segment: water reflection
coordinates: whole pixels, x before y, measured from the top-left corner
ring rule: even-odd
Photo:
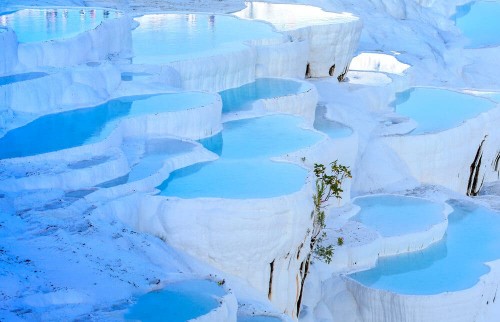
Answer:
[[[8,27],[14,30],[18,38],[19,42],[35,42],[51,40],[72,37],[82,32],[96,28],[104,19],[115,18],[121,16],[120,12],[100,9],[25,9],[7,13],[0,15],[0,27]]]

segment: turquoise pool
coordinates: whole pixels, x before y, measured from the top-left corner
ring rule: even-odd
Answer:
[[[496,1],[474,1],[462,6],[457,7],[457,12],[455,16],[455,21],[457,26],[468,39],[468,47],[473,48],[500,46],[500,36],[499,32],[500,28],[500,2]]]
[[[298,93],[302,85],[296,81],[285,79],[261,78],[253,82],[239,87],[226,90],[219,93],[222,99],[223,105],[223,113],[235,112],[243,110],[249,109],[251,103],[259,99],[265,99],[296,94]]]
[[[148,293],[138,298],[137,303],[133,305],[125,315],[125,320],[144,321],[157,321],[184,322],[206,314],[219,306],[218,298],[222,297],[227,293],[217,283],[205,280],[188,280],[167,285],[163,290]]]
[[[26,125],[7,132],[0,140],[0,159],[29,156],[66,149],[97,142],[107,137],[116,126],[119,120],[128,117],[155,113],[176,111],[212,103],[214,98],[211,94],[197,93],[173,93],[150,96],[125,97],[113,100],[98,106],[74,110],[43,116]]]
[[[422,251],[380,258],[375,268],[349,275],[350,277],[369,287],[402,294],[421,295],[428,295],[463,290],[474,286],[482,275],[489,273],[489,268],[483,263],[495,260],[500,258],[500,213],[488,209],[456,202],[451,202],[454,210],[449,216],[449,224],[445,238],[439,242]]]
[[[415,120],[419,124],[410,134],[421,134],[438,132],[458,126],[467,120],[474,117],[495,107],[495,104],[490,100],[480,97],[448,90],[444,89],[434,88],[417,87],[396,94],[396,99],[393,104],[397,113]]]
[[[293,193],[300,190],[304,186],[308,171],[303,168],[294,164],[273,162],[268,158],[278,156],[310,146],[322,139],[320,134],[299,128],[300,118],[287,115],[273,115],[263,117],[229,122],[225,123],[222,133],[214,138],[201,141],[207,149],[219,153],[220,158],[212,162],[198,164],[175,171],[158,187],[162,196],[175,196],[183,198],[213,197],[239,199],[248,198],[269,198]]]
[[[240,47],[243,42],[255,39],[283,39],[283,35],[274,31],[270,25],[257,21],[243,20],[232,16],[195,13],[197,14],[150,14],[134,19],[141,25],[132,32],[134,57],[133,62],[137,64],[151,64],[166,63],[198,56],[218,50],[229,50]]]
[[[72,37],[78,34],[95,28],[104,20],[121,16],[120,12],[112,10],[85,8],[78,9],[60,8],[55,9],[24,9],[12,12],[0,14],[0,27],[8,27],[14,30],[17,36],[19,42],[24,43],[45,41]]]
[[[353,203],[357,205],[362,209],[351,220],[360,222],[367,226],[376,230],[384,237],[397,236],[427,230],[433,226],[445,220],[444,209],[442,205],[422,199],[392,195],[379,195],[356,198]]]
[[[266,159],[243,160],[220,159],[213,162],[196,164],[173,172],[168,179],[157,188],[161,190],[160,196],[173,196],[187,199],[204,197],[211,198],[244,199],[253,198],[270,198],[295,193],[304,186],[308,171],[293,164],[276,162]]]
[[[322,135],[313,131],[299,128],[303,120],[298,117],[287,115],[272,115],[268,116],[227,122],[223,124],[222,141],[223,145],[221,155],[222,158],[240,159],[260,157],[267,157],[278,156],[304,148],[312,145],[323,139]]]

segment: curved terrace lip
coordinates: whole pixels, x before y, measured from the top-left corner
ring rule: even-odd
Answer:
[[[111,97],[107,100],[97,105],[93,106],[82,107],[74,110],[44,114],[40,118],[63,113],[69,113],[81,110],[90,109],[107,104],[113,101],[132,102],[136,99],[142,98],[145,99],[152,97],[163,95],[186,95],[194,93],[208,96],[207,98],[212,97],[213,100],[209,101],[208,100],[194,104],[185,108],[172,110],[153,112],[155,113],[131,114],[133,115],[128,114],[114,120],[106,121],[103,126],[99,135],[89,142],[90,136],[81,144],[51,151],[20,156],[15,156],[0,158],[0,162],[19,160],[28,161],[32,159],[38,159],[50,155],[54,156],[63,153],[77,153],[82,149],[88,149],[89,146],[101,144],[105,141],[114,136],[119,134],[118,132],[124,121],[150,115],[174,113],[176,112],[190,110],[198,108],[202,108],[218,100],[218,95],[200,91],[190,91],[188,92],[165,92],[126,96],[116,97]],[[38,118],[23,126],[10,130],[0,137],[0,140],[10,133],[30,124],[38,120]],[[102,132],[106,132],[103,136]]]
[[[488,279],[492,273],[494,267],[497,271],[500,263],[500,258],[490,258],[495,256],[491,256],[486,260],[479,259],[474,261],[477,265],[483,265],[487,267],[487,271],[476,275],[472,283],[465,283],[469,285],[463,288],[457,287],[450,287],[450,290],[441,290],[437,292],[418,292],[413,293],[406,291],[399,292],[396,290],[392,290],[381,287],[374,287],[366,285],[351,276],[353,274],[371,270],[379,265],[377,261],[372,267],[364,268],[340,274],[340,277],[349,283],[353,283],[363,288],[385,294],[391,294],[403,298],[415,298],[413,299],[428,297],[437,299],[446,294],[457,294],[455,295],[466,294],[470,291],[485,284],[484,280]],[[462,209],[461,212],[466,212],[469,206],[472,205],[472,210],[485,209],[489,212],[494,213],[499,213],[495,211],[482,206],[471,204],[463,203],[459,200],[448,199],[443,203],[446,207],[447,216],[458,209]],[[446,252],[443,258],[447,256],[448,252],[446,245],[433,244],[428,247],[437,247],[446,249]],[[418,197],[410,196],[411,198],[422,199],[433,202],[435,201]],[[427,261],[419,264],[422,265],[428,265]],[[452,206],[456,203],[458,208]],[[468,216],[474,216],[474,214],[468,214]],[[460,221],[464,218],[460,218],[456,221]],[[449,226],[445,234],[448,234]],[[386,257],[393,257],[391,254]],[[425,253],[426,249],[423,250]]]
[[[458,290],[449,291],[445,291],[433,294],[415,294],[397,293],[399,292],[384,289],[371,287],[366,285],[351,277],[350,274],[366,270],[355,271],[347,273],[343,273],[339,275],[342,279],[366,289],[379,292],[385,294],[390,294],[394,296],[405,298],[412,298],[417,299],[426,297],[435,298],[433,299],[443,298],[444,295],[456,294],[457,295],[466,293],[471,290],[477,287],[482,285],[484,280],[488,278],[491,273],[492,275],[492,269],[493,265],[498,266],[500,263],[500,259],[486,262],[482,263],[488,267],[488,272],[478,277],[476,283],[467,288]]]
[[[389,106],[393,108],[395,113],[415,121],[417,124],[416,128],[405,134],[404,136],[420,136],[437,134],[459,128],[470,121],[488,113],[496,108],[498,104],[494,99],[484,96],[477,95],[476,92],[466,89],[460,89],[444,87],[424,86],[414,86],[405,90],[395,93],[400,95],[404,94],[407,96],[399,103],[397,98],[389,103]],[[491,106],[475,114],[455,122],[449,126],[422,132],[415,131],[418,129],[418,121],[407,115],[398,112],[398,106],[407,102],[410,98],[412,92],[419,89],[441,91],[446,92],[450,92],[455,94],[462,95],[477,99],[478,101],[489,102]],[[388,135],[388,137],[395,136],[402,136],[400,135]],[[404,93],[410,93],[407,95]]]
[[[319,145],[327,139],[326,135],[320,132],[313,130],[298,127],[302,130],[317,132],[321,138],[310,146],[303,147],[290,152],[285,152],[280,156],[267,156],[236,158],[218,158],[214,160],[201,162],[196,162],[188,167],[203,167],[203,163],[223,162],[229,162],[229,164],[236,162],[245,162],[249,164],[256,162],[256,164],[264,163],[275,166],[283,165],[289,168],[294,167],[303,172],[303,178],[295,181],[301,181],[301,185],[297,184],[296,189],[280,193],[275,191],[268,196],[256,196],[254,192],[241,196],[227,195],[216,196],[214,195],[184,196],[173,193],[169,194],[162,194],[170,179],[173,171],[181,171],[187,167],[172,170],[160,185],[156,187],[157,190],[154,196],[170,200],[184,200],[188,202],[194,200],[220,200],[238,202],[247,202],[251,200],[255,201],[260,200],[266,200],[279,199],[285,197],[303,193],[309,191],[314,180],[314,176],[306,165],[301,163],[282,158],[290,153],[296,154]],[[199,168],[196,172],[200,170]]]
[[[298,189],[289,193],[284,193],[279,195],[275,195],[267,197],[240,197],[236,198],[230,197],[211,197],[203,196],[190,198],[186,198],[173,195],[162,195],[157,191],[151,194],[151,197],[158,198],[169,201],[176,201],[190,203],[194,201],[213,203],[218,204],[222,202],[226,205],[233,205],[252,203],[257,205],[261,204],[265,206],[269,204],[270,201],[274,200],[279,201],[284,200],[284,198],[299,198],[310,191],[312,187],[312,182],[314,178],[314,174],[307,173],[304,177],[302,186]],[[294,165],[299,167],[307,171],[308,169],[301,165],[290,162],[271,160],[273,162]]]

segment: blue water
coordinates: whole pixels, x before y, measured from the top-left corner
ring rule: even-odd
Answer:
[[[315,120],[313,126],[317,130],[322,132],[326,134],[333,139],[349,137],[354,132],[351,128],[340,123],[328,119],[325,115],[326,111],[326,107],[322,106],[318,106],[316,110],[315,116]]]
[[[302,118],[288,115],[272,115],[263,117],[233,121],[224,123],[223,126],[222,138],[223,146],[221,154],[222,158],[240,159],[258,157],[265,157],[280,156],[286,153],[291,152],[313,145],[323,138],[320,134],[312,131],[299,128],[299,126],[302,122]]]
[[[475,1],[457,8],[457,14],[455,17],[455,21],[457,26],[468,39],[468,48],[476,48],[496,46],[500,45],[500,19],[500,2],[496,1]]]
[[[308,171],[293,164],[276,162],[266,159],[243,160],[220,159],[213,162],[201,163],[174,171],[169,178],[158,187],[161,191],[160,195],[167,196],[174,196],[187,199],[205,197],[235,199],[260,198],[270,198],[298,192],[304,185]]]
[[[500,214],[489,209],[453,202],[454,211],[449,217],[449,224],[445,239],[422,251],[395,256],[380,258],[376,268],[349,275],[354,279],[369,287],[403,294],[426,295],[463,290],[474,286],[482,275],[489,273],[489,268],[483,263],[495,260],[500,258]]]
[[[125,117],[180,110],[208,104],[214,99],[212,95],[200,93],[174,93],[151,96],[142,96],[128,97],[112,100],[102,105],[43,116],[19,128],[13,129],[0,138],[0,159],[29,156],[71,148],[86,144],[98,142],[107,136],[116,126],[119,120]]]
[[[214,282],[203,280],[189,280],[167,285],[163,290],[148,293],[138,298],[137,303],[131,307],[125,315],[125,320],[148,321],[154,321],[183,322],[206,314],[220,305],[217,299],[225,295],[225,291]]]
[[[66,38],[73,37],[80,33],[96,28],[104,19],[115,18],[122,15],[118,12],[113,10],[95,9],[81,8],[83,9],[74,9],[61,8],[57,9],[24,9],[4,14],[0,14],[0,27],[9,27],[15,31],[19,42],[25,43],[32,42],[38,42]]]
[[[458,126],[468,119],[473,118],[483,112],[495,107],[494,103],[484,98],[443,89],[431,88],[422,88],[418,87],[397,94],[395,102],[393,104],[397,113],[409,117],[416,121],[419,125],[410,134],[421,134],[438,132]]]
[[[239,47],[245,41],[255,39],[282,39],[283,35],[276,33],[270,25],[258,21],[242,20],[231,16],[203,14],[151,14],[135,18],[141,25],[132,32],[134,57],[134,63],[166,63],[176,60],[184,59],[211,51]]]
[[[31,80],[43,77],[48,75],[47,73],[39,72],[31,72],[29,73],[17,74],[13,75],[5,76],[0,77],[0,86],[14,83],[19,82]]]
[[[434,225],[444,221],[445,217],[443,213],[444,208],[442,205],[420,199],[401,196],[389,195],[383,195],[381,196],[372,196],[359,198],[355,199],[354,204],[361,206],[361,211],[351,219],[362,223],[378,231],[381,235],[386,237],[402,235],[427,230]]]
[[[301,83],[292,80],[267,78],[261,78],[253,82],[239,87],[226,90],[219,93],[222,99],[223,105],[223,113],[234,112],[244,110],[249,108],[249,104],[259,99],[264,99],[291,95],[298,93],[301,87]]]
[[[217,161],[198,164],[174,171],[169,178],[158,187],[161,191],[161,195],[185,198],[214,197],[239,199],[246,198],[269,198],[292,193],[301,189],[305,183],[307,171],[299,166],[293,164],[273,162],[269,158],[273,156],[278,156],[310,146],[322,139],[320,134],[298,128],[300,118],[287,115],[274,115],[264,117],[228,122],[224,124],[224,128],[221,134],[210,139],[201,141],[207,149],[219,153],[220,157]]]

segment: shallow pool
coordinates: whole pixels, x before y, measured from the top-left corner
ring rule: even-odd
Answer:
[[[356,198],[353,203],[361,207],[360,211],[351,220],[360,222],[367,226],[376,230],[384,237],[397,236],[427,230],[433,226],[445,220],[444,209],[442,205],[428,201],[423,199],[392,195],[380,195]]]
[[[214,198],[240,199],[257,198],[271,198],[289,194],[299,191],[304,186],[308,172],[303,168],[293,164],[276,162],[266,159],[252,159],[248,160],[234,159],[220,159],[213,162],[201,163],[174,171],[167,180],[157,188],[161,190],[160,195],[167,196],[174,196],[182,198],[201,198],[205,197]]]
[[[261,22],[244,20],[232,16],[195,13],[197,14],[151,14],[136,18],[140,25],[132,32],[134,57],[133,62],[137,64],[151,64],[166,63],[178,60],[182,60],[202,55],[208,52],[225,51],[237,48],[241,48],[241,44],[246,41],[256,39],[283,39],[283,35],[274,31],[270,25]]]
[[[239,87],[226,90],[219,93],[222,99],[223,105],[223,113],[234,112],[249,109],[251,103],[259,99],[265,99],[298,94],[302,84],[296,81],[286,79],[260,78],[253,82]]]
[[[472,48],[476,48],[496,46],[500,45],[500,35],[498,31],[500,30],[500,20],[497,18],[500,17],[500,2],[496,1],[474,1],[462,6],[457,7],[457,13],[455,17],[455,21],[457,26],[468,39],[468,47]]]
[[[198,164],[174,171],[169,178],[158,187],[161,191],[160,195],[187,198],[212,197],[240,199],[247,198],[269,198],[293,193],[300,190],[305,183],[307,171],[301,167],[289,163],[273,162],[268,158],[278,156],[310,146],[323,139],[319,133],[298,128],[301,118],[287,115],[273,115],[263,117],[229,122],[225,123],[221,134],[215,137],[200,141],[206,148],[219,154],[220,158],[212,162]]]
[[[25,43],[32,42],[38,42],[72,37],[78,34],[95,28],[104,20],[121,16],[120,12],[113,10],[83,8],[79,9],[59,8],[55,9],[23,9],[12,12],[0,14],[0,26],[12,28],[15,31],[19,42]]]
[[[223,124],[222,138],[222,150],[220,154],[222,158],[241,159],[247,158],[279,156],[291,152],[313,145],[324,138],[320,133],[300,128],[303,119],[298,117],[287,115],[271,115],[269,116],[227,122]]]
[[[500,213],[484,208],[452,202],[454,210],[449,216],[449,224],[445,238],[439,242],[422,251],[381,258],[375,268],[349,275],[354,279],[369,287],[403,294],[426,295],[463,290],[474,286],[482,275],[489,273],[489,268],[483,263],[500,258]]]
[[[51,152],[97,142],[107,137],[116,126],[119,120],[127,117],[164,112],[170,112],[210,104],[213,100],[213,95],[201,93],[173,93],[150,96],[142,96],[128,97],[112,100],[102,105],[43,116],[22,127],[11,130],[4,136],[0,138],[0,159],[29,156]]]
[[[328,135],[331,139],[343,138],[351,136],[353,132],[351,128],[338,122],[330,120],[326,117],[326,106],[317,106],[315,114],[315,120],[313,126],[315,129]]]
[[[449,129],[458,126],[468,119],[473,118],[483,112],[495,107],[494,103],[487,99],[480,97],[443,89],[433,88],[417,87],[396,94],[396,99],[393,103],[395,110],[398,114],[406,116],[416,121],[418,125],[410,134],[420,134],[437,132]]]
[[[7,85],[18,82],[26,81],[35,79],[43,77],[48,75],[47,73],[41,72],[32,72],[28,73],[19,74],[4,76],[0,77],[0,86]]]
[[[138,298],[137,303],[133,305],[125,315],[125,320],[183,322],[206,314],[220,305],[218,299],[227,293],[217,283],[205,280],[188,280],[167,285],[163,290],[148,293]]]

